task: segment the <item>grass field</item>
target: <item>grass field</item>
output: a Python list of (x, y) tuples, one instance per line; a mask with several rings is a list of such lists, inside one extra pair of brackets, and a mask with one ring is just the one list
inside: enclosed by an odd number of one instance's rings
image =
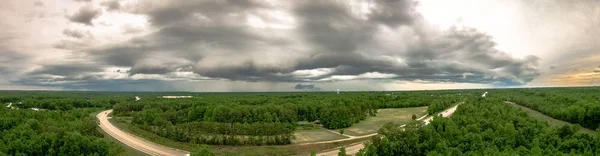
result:
[(325, 141), (343, 139), (348, 137), (322, 129), (313, 129), (311, 130), (296, 130), (294, 134), (295, 139), (291, 142), (295, 144), (301, 143), (314, 142)]
[(379, 109), (375, 117), (370, 117), (365, 120), (355, 124), (348, 128), (344, 128), (344, 133), (350, 135), (355, 136), (359, 136), (371, 134), (375, 133), (385, 124), (389, 122), (399, 123), (400, 124), (407, 123), (412, 120), (412, 115), (414, 114), (418, 117), (424, 116), (427, 112), (427, 107), (416, 107), (412, 108), (401, 108), (383, 109)]
[[(522, 106), (517, 104), (512, 103), (508, 103), (508, 104), (516, 107), (527, 112), (528, 112), (529, 115), (539, 120), (546, 121), (549, 125), (554, 126), (562, 126), (566, 124), (570, 125), (574, 125), (573, 124), (561, 120), (555, 119), (540, 112), (534, 110), (527, 107)], [(580, 132), (588, 134), (595, 136), (596, 135), (595, 131), (582, 127), (580, 128)]]

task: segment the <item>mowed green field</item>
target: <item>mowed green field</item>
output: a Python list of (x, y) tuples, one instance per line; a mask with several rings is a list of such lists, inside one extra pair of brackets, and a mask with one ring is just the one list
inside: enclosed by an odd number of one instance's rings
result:
[(402, 108), (382, 109), (378, 109), (376, 117), (370, 117), (365, 120), (355, 124), (348, 128), (344, 128), (345, 134), (353, 136), (358, 136), (367, 135), (375, 133), (385, 124), (389, 122), (393, 122), (395, 123), (402, 124), (407, 123), (412, 120), (412, 115), (415, 114), (418, 118), (426, 114), (427, 114), (427, 107), (415, 107), (411, 108)]
[(344, 136), (339, 134), (340, 133), (335, 133), (328, 131), (324, 129), (313, 129), (311, 130), (296, 130), (294, 133), (294, 139), (291, 143), (295, 144), (313, 142), (327, 141), (334, 140), (348, 138)]

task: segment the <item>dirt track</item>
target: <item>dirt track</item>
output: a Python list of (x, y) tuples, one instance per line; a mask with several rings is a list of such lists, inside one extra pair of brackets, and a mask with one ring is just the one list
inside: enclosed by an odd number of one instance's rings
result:
[(171, 148), (159, 145), (142, 139), (128, 133), (122, 131), (110, 123), (107, 116), (113, 111), (111, 110), (105, 110), (107, 111), (100, 112), (97, 116), (101, 129), (114, 138), (127, 145), (137, 150), (150, 155), (157, 156), (180, 156), (187, 155), (190, 153), (188, 152)]

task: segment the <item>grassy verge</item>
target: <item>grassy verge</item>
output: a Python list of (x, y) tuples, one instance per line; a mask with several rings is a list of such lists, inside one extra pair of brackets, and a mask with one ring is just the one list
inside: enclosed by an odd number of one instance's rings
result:
[[(544, 121), (546, 121), (549, 125), (554, 126), (562, 126), (566, 124), (570, 125), (574, 125), (571, 123), (567, 122), (553, 118), (535, 110), (513, 103), (508, 103), (508, 104), (521, 109), (522, 110), (526, 111), (531, 116), (536, 119)], [(580, 128), (580, 132), (592, 135), (593, 136), (597, 135), (596, 134), (595, 131), (582, 127)]]
[(375, 133), (385, 124), (389, 122), (395, 122), (393, 123), (403, 124), (412, 121), (412, 115), (415, 114), (418, 118), (426, 114), (427, 114), (427, 107), (415, 107), (411, 108), (402, 108), (380, 109), (378, 110), (376, 116), (370, 117), (365, 120), (355, 124), (348, 128), (344, 128), (344, 133), (349, 135), (356, 136), (360, 136), (367, 135)]
[(117, 122), (113, 119), (108, 119), (112, 124), (122, 130), (136, 135), (147, 140), (166, 146), (180, 149), (188, 151), (195, 151), (208, 146), (211, 151), (218, 155), (232, 156), (237, 155), (259, 156), (268, 155), (308, 155), (311, 150), (321, 151), (358, 142), (362, 142), (371, 138), (366, 138), (334, 143), (317, 144), (307, 145), (297, 145), (265, 146), (228, 146), (206, 145), (195, 144), (179, 142), (164, 138), (150, 132), (131, 126), (127, 123), (121, 122)]

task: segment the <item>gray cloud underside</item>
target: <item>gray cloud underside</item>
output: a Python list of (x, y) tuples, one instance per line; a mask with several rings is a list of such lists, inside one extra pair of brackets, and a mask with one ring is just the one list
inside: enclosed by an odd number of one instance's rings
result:
[[(331, 1), (290, 1), (279, 7), (263, 1), (243, 0), (193, 0), (191, 1), (176, 1), (163, 5), (152, 5), (163, 1), (144, 1), (138, 9), (121, 11), (148, 15), (151, 25), (159, 30), (149, 35), (134, 38), (124, 43), (76, 51), (98, 61), (104, 66), (113, 66), (130, 68), (129, 75), (144, 74), (165, 74), (187, 70), (208, 78), (248, 81), (296, 82), (337, 81), (332, 76), (355, 76), (367, 73), (394, 74), (393, 76), (382, 78), (358, 77), (354, 79), (383, 79), (412, 81), (482, 83), (505, 85), (522, 85), (539, 76), (539, 58), (532, 56), (524, 58), (515, 58), (504, 52), (497, 50), (491, 36), (473, 29), (463, 29), (455, 28), (443, 32), (435, 29), (424, 20), (415, 9), (416, 3), (411, 0), (373, 0), (371, 13), (359, 15), (351, 10), (347, 4)], [(297, 26), (293, 29), (254, 28), (246, 25), (246, 15), (257, 16), (267, 22), (274, 20), (264, 12), (272, 9), (283, 9), (294, 17)], [(83, 8), (76, 15), (69, 17), (72, 21), (91, 25), (91, 20), (100, 14)], [(331, 72), (310, 76), (294, 75), (295, 71), (323, 69), (331, 69)], [(61, 73), (49, 70), (33, 71), (25, 81), (36, 82), (35, 75), (52, 74), (58, 75), (74, 73)]]
[(86, 25), (93, 25), (92, 22), (92, 20), (98, 17), (102, 14), (102, 10), (98, 8), (92, 7), (94, 6), (87, 6), (81, 7), (77, 12), (72, 15), (65, 17), (68, 19), (72, 22), (85, 24)]
[(30, 74), (35, 75), (39, 75), (46, 74), (58, 76), (70, 76), (79, 75), (80, 73), (95, 72), (99, 72), (103, 71), (103, 67), (98, 65), (90, 64), (68, 63), (64, 64), (61, 64), (45, 65), (29, 73)]
[(15, 62), (25, 62), (28, 58), (29, 60), (30, 56), (10, 50), (6, 49), (4, 49), (0, 47), (0, 55), (2, 55), (2, 57), (0, 57), (0, 73), (2, 73), (2, 75), (0, 75), (0, 77), (11, 76), (5, 74), (12, 74), (17, 72), (23, 69), (21, 69), (23, 65), (22, 64), (18, 64)]

